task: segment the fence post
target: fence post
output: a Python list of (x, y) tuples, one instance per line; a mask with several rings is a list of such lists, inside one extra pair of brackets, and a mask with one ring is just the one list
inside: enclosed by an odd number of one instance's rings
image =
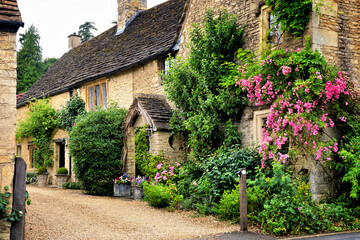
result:
[(239, 192), (240, 196), (239, 200), (240, 204), (240, 230), (243, 231), (247, 231), (247, 222), (248, 224), (247, 217), (247, 194), (246, 187), (247, 189), (246, 180), (246, 175), (247, 173), (245, 168), (239, 170)]

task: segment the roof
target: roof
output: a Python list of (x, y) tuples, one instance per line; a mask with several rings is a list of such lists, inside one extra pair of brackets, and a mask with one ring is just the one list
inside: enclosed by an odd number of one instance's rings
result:
[(7, 31), (16, 32), (20, 26), (24, 27), (24, 23), (22, 21), (21, 14), (19, 10), (18, 5), (16, 0), (1, 0), (0, 3), (0, 30), (5, 31)]
[(128, 112), (124, 122), (125, 126), (125, 129), (129, 127), (134, 125), (138, 116), (141, 115), (145, 118), (153, 132), (154, 131), (171, 131), (170, 124), (170, 120), (172, 116), (172, 111), (170, 105), (166, 102), (165, 96), (159, 95), (141, 95), (136, 97)]
[(119, 72), (141, 64), (147, 61), (167, 55), (172, 49), (178, 38), (185, 10), (185, 6), (186, 0), (169, 0), (169, 1), (142, 12), (135, 18), (122, 34), (116, 36), (117, 26), (111, 28), (105, 32), (73, 49), (63, 55), (26, 93), (17, 103), (17, 107), (24, 105), (30, 97), (41, 98), (43, 95), (50, 96), (78, 87), (87, 82)]

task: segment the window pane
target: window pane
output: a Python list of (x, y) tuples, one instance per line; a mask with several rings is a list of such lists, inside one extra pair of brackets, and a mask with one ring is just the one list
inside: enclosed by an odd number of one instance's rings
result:
[(94, 89), (95, 88), (91, 87), (89, 89), (89, 94), (90, 108), (93, 109), (94, 107)]
[(107, 106), (107, 94), (106, 87), (106, 83), (105, 83), (103, 84), (102, 85), (103, 99), (103, 107), (106, 108)]
[(101, 106), (101, 102), (100, 91), (100, 86), (98, 85), (95, 86), (96, 101), (96, 106)]

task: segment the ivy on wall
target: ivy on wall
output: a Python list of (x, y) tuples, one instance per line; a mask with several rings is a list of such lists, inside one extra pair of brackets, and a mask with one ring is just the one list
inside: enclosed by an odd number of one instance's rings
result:
[(49, 104), (48, 99), (38, 99), (30, 103), (29, 108), (26, 119), (20, 122), (16, 131), (16, 139), (20, 140), (24, 138), (31, 137), (34, 145), (38, 149), (34, 152), (35, 166), (37, 168), (42, 166), (49, 167), (53, 165), (53, 149), (51, 144), (53, 133), (56, 127), (56, 112), (54, 108)]
[(275, 22), (279, 25), (281, 30), (285, 32), (293, 34), (296, 36), (300, 36), (303, 32), (310, 19), (310, 14), (312, 10), (312, 0), (294, 0), (290, 1), (286, 0), (265, 0), (265, 4), (270, 7), (275, 18)]

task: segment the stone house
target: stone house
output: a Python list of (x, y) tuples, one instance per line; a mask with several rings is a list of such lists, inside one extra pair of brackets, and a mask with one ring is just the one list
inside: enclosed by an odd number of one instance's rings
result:
[[(262, 0), (171, 0), (154, 8), (135, 14), (136, 10), (130, 10), (131, 6), (141, 9), (146, 8), (146, 1), (118, 0), (119, 6), (118, 27), (113, 28), (93, 39), (69, 51), (19, 100), (17, 105), (19, 112), (17, 119), (21, 119), (26, 111), (26, 102), (29, 96), (41, 97), (43, 93), (50, 97), (50, 101), (56, 109), (65, 104), (74, 88), (78, 90), (87, 103), (87, 109), (94, 105), (104, 105), (109, 98), (122, 106), (130, 109), (126, 120), (128, 135), (132, 136), (135, 128), (147, 123), (157, 129), (156, 117), (150, 113), (152, 109), (150, 102), (160, 101), (164, 104), (160, 115), (166, 119), (168, 108), (162, 98), (154, 95), (163, 95), (163, 91), (158, 73), (163, 68), (165, 55), (171, 52), (186, 58), (188, 51), (186, 45), (190, 38), (190, 30), (195, 22), (201, 24), (201, 19), (208, 9), (217, 10), (223, 8), (227, 9), (229, 13), (237, 15), (239, 24), (245, 26), (244, 35), (245, 43), (243, 47), (254, 52), (260, 49), (261, 45), (267, 42), (267, 34), (271, 26), (270, 16), (271, 12)], [(360, 50), (359, 29), (357, 25), (360, 15), (360, 2), (356, 0), (326, 0), (319, 10), (321, 14), (312, 11), (310, 21), (303, 34), (310, 37), (313, 49), (318, 49), (331, 64), (335, 64), (347, 73), (357, 86), (360, 86), (359, 71)], [(238, 128), (242, 133), (246, 143), (257, 142), (261, 136), (261, 129), (269, 111), (269, 106), (248, 106), (245, 110)], [(322, 168), (315, 163), (299, 159), (294, 165), (295, 171), (305, 170), (309, 172), (312, 192), (315, 199), (319, 199), (330, 192), (327, 176)], [(293, 48), (304, 47), (305, 43), (304, 38), (296, 39), (290, 36), (284, 35), (281, 40), (273, 43), (274, 47)], [(58, 159), (60, 142), (67, 138), (67, 134), (59, 130), (55, 135), (55, 169), (59, 168)], [(131, 142), (127, 142), (128, 149), (126, 155), (128, 164), (126, 169), (129, 173), (134, 174), (134, 168), (132, 162), (133, 146)], [(30, 140), (24, 140), (22, 144), (22, 152), (25, 159), (29, 159), (27, 148), (31, 149)], [(166, 136), (161, 141), (165, 144), (169, 143), (169, 129), (162, 129)], [(65, 166), (70, 168), (71, 162), (65, 148)], [(97, 102), (91, 102), (96, 92), (104, 99)], [(139, 94), (152, 94), (152, 97), (141, 98)], [(126, 141), (132, 141), (130, 136)]]
[[(28, 98), (40, 98), (44, 95), (48, 97), (51, 105), (57, 110), (65, 105), (75, 90), (85, 102), (87, 112), (96, 106), (106, 107), (109, 102), (116, 102), (119, 106), (127, 109), (135, 102), (139, 100), (138, 96), (145, 94), (151, 97), (157, 95), (163, 95), (162, 80), (159, 73), (164, 70), (165, 60), (168, 55), (177, 51), (177, 43), (180, 38), (180, 31), (187, 7), (185, 0), (172, 0), (147, 10), (147, 1), (118, 0), (118, 24), (96, 37), (80, 45), (80, 37), (75, 34), (69, 35), (69, 51), (62, 56), (17, 102), (17, 117), (18, 121), (23, 119), (28, 111)], [(55, 175), (59, 167), (66, 167), (73, 181), (71, 156), (69, 156), (67, 145), (68, 133), (59, 129), (54, 132), (53, 142), (54, 152), (54, 162), (53, 167), (48, 169), (50, 178), (48, 178), (49, 184), (57, 184)], [(24, 139), (17, 143), (17, 154), (23, 157), (28, 162), (28, 171), (35, 171), (34, 160), (31, 152), (36, 150), (32, 143), (31, 139)], [(159, 132), (163, 132), (167, 139), (158, 143), (164, 144), (163, 148), (168, 148), (167, 155), (178, 155), (179, 149), (169, 147), (168, 139), (170, 135), (168, 124), (165, 128), (158, 127), (158, 123), (155, 119), (152, 131), (155, 140)], [(126, 172), (135, 177), (135, 166), (132, 153), (130, 148), (127, 157)], [(139, 114), (145, 118), (149, 116), (154, 117), (145, 106), (146, 111)], [(167, 115), (171, 111), (166, 104)], [(127, 140), (133, 141), (132, 137)]]
[[(360, 85), (360, 71), (359, 67), (360, 57), (360, 30), (357, 25), (360, 17), (360, 2), (356, 0), (344, 1), (346, 0), (325, 0), (320, 9), (320, 15), (313, 11), (308, 25), (305, 30), (304, 36), (310, 37), (313, 49), (316, 49), (324, 55), (328, 62), (337, 66), (349, 74), (350, 78), (358, 88)], [(199, 23), (201, 18), (205, 13), (207, 9), (215, 9), (226, 8), (228, 12), (236, 15), (239, 23), (245, 25), (244, 35), (245, 43), (243, 48), (248, 49), (254, 52), (260, 49), (261, 45), (267, 41), (267, 34), (271, 26), (270, 18), (271, 10), (265, 5), (263, 0), (241, 0), (237, 1), (221, 0), (192, 0), (191, 5), (184, 24), (182, 35), (182, 42), (189, 42), (189, 29), (194, 22)], [(258, 142), (261, 137), (263, 124), (269, 112), (269, 106), (249, 106), (245, 108), (239, 127), (243, 135), (243, 142), (247, 143)], [(328, 175), (321, 165), (314, 161), (307, 161), (304, 159), (298, 159), (294, 164), (294, 172), (305, 171), (309, 173), (311, 185), (311, 190), (314, 199), (320, 199), (327, 196), (332, 190), (330, 181)], [(304, 47), (305, 43), (303, 38), (297, 39), (290, 36), (283, 36), (280, 44), (275, 43), (273, 48), (286, 48), (293, 49)], [(178, 54), (182, 56), (186, 56), (188, 51), (184, 44), (180, 44), (180, 49)], [(336, 134), (331, 133), (335, 138)]]
[[(5, 186), (9, 186), (11, 192), (13, 191), (12, 186), (14, 175), (14, 170), (15, 138), (16, 106), (16, 34), (19, 28), (24, 26), (16, 0), (0, 1), (0, 4), (0, 69), (0, 92), (1, 96), (0, 101), (0, 113), (1, 117), (0, 126), (0, 188), (2, 193)], [(10, 235), (10, 225), (6, 222), (2, 222), (0, 225), (0, 239), (9, 239)]]

